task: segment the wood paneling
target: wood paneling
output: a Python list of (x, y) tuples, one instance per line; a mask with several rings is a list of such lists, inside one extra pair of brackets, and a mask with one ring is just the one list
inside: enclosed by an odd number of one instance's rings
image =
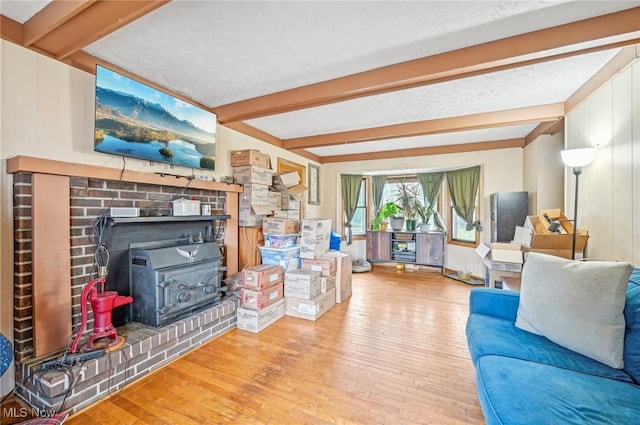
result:
[(353, 297), (335, 306), (316, 322), (286, 316), (258, 334), (233, 330), (76, 415), (68, 421), (68, 425), (91, 424), (265, 424), (356, 425), (397, 424), (482, 425), (484, 421), (477, 399), (474, 369), (468, 353), (465, 332), (470, 286), (441, 276), (436, 272), (398, 272), (390, 267), (372, 272), (353, 274)]
[(34, 356), (39, 357), (65, 347), (71, 334), (71, 300), (72, 296), (70, 288), (71, 276), (70, 245), (70, 215), (69, 178), (64, 176), (33, 174), (32, 199), (33, 259), (32, 263), (33, 281)]
[[(638, 217), (640, 200), (640, 63), (636, 61), (599, 89), (567, 115), (566, 124), (565, 144), (567, 149), (598, 146), (598, 154), (593, 163), (585, 167), (580, 177), (577, 227), (588, 229), (590, 236), (586, 249), (586, 256), (591, 259), (628, 261), (636, 265), (640, 264), (640, 221)], [(573, 202), (575, 178), (569, 168), (565, 167), (565, 185), (564, 208), (568, 217), (573, 217)]]
[(252, 267), (261, 264), (261, 255), (258, 247), (264, 246), (264, 237), (261, 227), (239, 227), (239, 268), (243, 269), (247, 267)]

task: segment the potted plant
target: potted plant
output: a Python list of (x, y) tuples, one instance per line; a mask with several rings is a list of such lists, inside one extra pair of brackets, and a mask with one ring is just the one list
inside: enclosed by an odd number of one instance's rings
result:
[(389, 219), (393, 217), (397, 216), (400, 210), (395, 202), (388, 202), (382, 206), (373, 221), (373, 230), (379, 230), (386, 231)]
[[(420, 194), (419, 186), (416, 184), (409, 184), (404, 178), (400, 182), (395, 185), (396, 193), (396, 199), (395, 201), (403, 212), (406, 219), (407, 226), (407, 230), (415, 230), (418, 213), (418, 209), (421, 204), (419, 200)], [(400, 230), (401, 228), (395, 230)]]
[(418, 214), (420, 217), (421, 223), (419, 227), (420, 231), (425, 231), (429, 230), (429, 222), (433, 214), (433, 210), (431, 206), (428, 207), (421, 203), (423, 202), (418, 202), (417, 209)]

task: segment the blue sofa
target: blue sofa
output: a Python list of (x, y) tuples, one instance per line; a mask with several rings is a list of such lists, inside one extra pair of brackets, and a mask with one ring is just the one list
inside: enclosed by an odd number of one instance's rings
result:
[(640, 424), (640, 269), (633, 269), (627, 291), (624, 313), (626, 325), (624, 349), (624, 369), (615, 369), (562, 347), (541, 336), (516, 328), (515, 323), (519, 300), (519, 292), (487, 288), (473, 288), (470, 297), (470, 311), (466, 328), (467, 342), (476, 373), (479, 400), (487, 425), (605, 424), (620, 425)]

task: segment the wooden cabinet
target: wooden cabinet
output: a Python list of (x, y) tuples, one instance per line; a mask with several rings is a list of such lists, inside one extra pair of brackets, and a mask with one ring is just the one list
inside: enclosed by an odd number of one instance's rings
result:
[(387, 232), (367, 231), (367, 259), (386, 260), (391, 260), (391, 240), (392, 232)]
[(416, 263), (421, 264), (444, 268), (445, 236), (445, 234), (441, 232), (424, 232), (416, 233)]
[(371, 262), (390, 262), (407, 263), (437, 267), (444, 270), (445, 243), (445, 234), (441, 232), (389, 231), (382, 232), (378, 231), (367, 231), (367, 260)]
[(261, 257), (259, 247), (264, 246), (264, 236), (262, 232), (262, 227), (239, 227), (239, 265), (240, 271), (246, 267), (252, 267), (261, 264)]

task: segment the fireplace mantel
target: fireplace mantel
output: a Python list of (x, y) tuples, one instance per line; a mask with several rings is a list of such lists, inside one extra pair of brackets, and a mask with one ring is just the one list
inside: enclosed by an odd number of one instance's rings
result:
[[(6, 159), (7, 173), (12, 174), (22, 172), (81, 177), (96, 178), (116, 181), (121, 180), (126, 182), (154, 184), (167, 186), (184, 187), (189, 180), (187, 176), (178, 176), (161, 173), (151, 173), (127, 170), (123, 172), (119, 169), (107, 167), (73, 163), (25, 156), (16, 156)], [(242, 193), (242, 185), (206, 181), (194, 179), (189, 184), (190, 188), (202, 189), (236, 193)]]

